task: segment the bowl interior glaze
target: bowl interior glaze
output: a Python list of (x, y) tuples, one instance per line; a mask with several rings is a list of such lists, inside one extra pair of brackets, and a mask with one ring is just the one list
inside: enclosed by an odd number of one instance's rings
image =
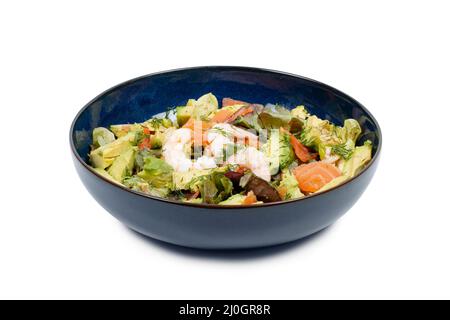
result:
[(377, 154), (381, 138), (379, 128), (376, 121), (366, 109), (356, 101), (347, 95), (329, 86), (313, 80), (290, 74), (262, 69), (243, 67), (198, 67), (196, 68), (182, 69), (148, 75), (122, 83), (106, 91), (95, 98), (84, 107), (77, 116), (73, 124), (71, 135), (75, 151), (82, 160), (88, 163), (88, 157), (89, 147), (92, 142), (91, 132), (96, 127), (102, 126), (107, 127), (112, 124), (142, 122), (156, 114), (165, 111), (171, 107), (184, 105), (189, 98), (197, 98), (206, 93), (211, 92), (220, 100), (225, 97), (229, 97), (240, 100), (263, 104), (270, 103), (278, 103), (290, 108), (303, 104), (311, 113), (341, 126), (346, 118), (354, 118), (360, 123), (363, 131), (359, 139), (361, 141), (368, 139), (373, 142), (373, 158)]

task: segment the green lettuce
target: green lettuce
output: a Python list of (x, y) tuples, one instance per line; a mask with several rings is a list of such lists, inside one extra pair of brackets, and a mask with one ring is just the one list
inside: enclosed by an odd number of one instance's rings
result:
[(260, 114), (264, 108), (265, 107), (259, 104), (252, 104), (253, 112), (246, 115), (237, 117), (233, 124), (234, 125), (257, 131), (259, 131), (263, 129), (259, 117)]
[(343, 159), (348, 160), (352, 155), (355, 148), (356, 142), (358, 138), (361, 133), (361, 128), (358, 122), (354, 119), (348, 119), (344, 121), (344, 127), (336, 127), (337, 134), (342, 142), (339, 144), (332, 146), (332, 152), (342, 157)]
[(292, 116), (290, 111), (284, 107), (280, 105), (276, 105), (268, 104), (264, 108), (260, 114), (259, 113), (259, 117), (260, 123), (262, 128), (267, 129), (277, 129), (281, 127), (288, 128), (291, 120)]
[(240, 194), (236, 194), (232, 196), (228, 198), (228, 199), (218, 203), (220, 204), (218, 205), (241, 205), (243, 201), (246, 197), (245, 195)]
[(320, 189), (318, 192), (324, 191), (334, 187), (342, 183), (358, 174), (369, 163), (371, 159), (372, 149), (372, 145), (371, 141), (367, 140), (362, 146), (357, 146), (354, 150), (351, 157), (347, 160), (343, 159), (338, 162), (338, 167), (341, 171), (342, 175), (334, 179)]
[(192, 169), (188, 171), (182, 172), (174, 171), (172, 175), (173, 179), (173, 190), (186, 190), (195, 189), (192, 191), (198, 191), (195, 188), (195, 180), (203, 176), (209, 175), (214, 169)]
[(218, 170), (214, 170), (208, 175), (204, 175), (193, 179), (189, 185), (190, 189), (194, 192), (199, 191), (204, 203), (212, 203), (216, 204), (223, 201), (232, 195), (233, 188), (233, 184), (231, 180), (226, 177), (224, 173)]
[(304, 195), (300, 190), (298, 184), (298, 182), (292, 173), (287, 169), (282, 171), (282, 179), (277, 189), (279, 193), (283, 195), (283, 200), (286, 200), (300, 198), (304, 196)]
[(144, 169), (145, 161), (146, 158), (150, 157), (154, 157), (158, 158), (161, 157), (161, 150), (143, 149), (141, 150), (139, 150), (136, 155), (135, 163), (137, 171), (140, 171)]
[(303, 105), (301, 105), (291, 110), (291, 115), (294, 117), (303, 121), (305, 121), (310, 115), (309, 113)]
[(367, 164), (371, 160), (372, 146), (372, 142), (368, 140), (361, 146), (356, 147), (352, 155), (349, 159), (344, 161), (338, 165), (343, 175), (351, 178), (359, 173)]
[(156, 188), (151, 186), (147, 181), (142, 178), (138, 176), (133, 176), (125, 179), (123, 182), (124, 185), (133, 190), (159, 197), (166, 197), (170, 194), (170, 189), (166, 188)]
[(327, 120), (323, 120), (315, 116), (310, 116), (306, 119), (302, 133), (300, 135), (300, 139), (303, 144), (319, 152), (319, 156), (323, 160), (330, 157), (334, 154), (346, 160), (351, 158), (356, 142), (361, 132), (361, 128), (358, 122), (353, 119), (346, 119), (343, 127), (336, 126)]
[(172, 188), (172, 176), (173, 168), (163, 160), (157, 158), (152, 156), (148, 156), (150, 157), (145, 158), (145, 163), (143, 169), (139, 173), (138, 171), (138, 176), (148, 182), (152, 187), (161, 188)]

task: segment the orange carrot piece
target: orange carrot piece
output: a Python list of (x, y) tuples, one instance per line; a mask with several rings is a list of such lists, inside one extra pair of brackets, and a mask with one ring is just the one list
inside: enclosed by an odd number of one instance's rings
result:
[(288, 191), (286, 186), (282, 186), (277, 189), (278, 193), (283, 200), (285, 199)]
[(143, 133), (146, 135), (150, 135), (151, 133), (150, 129), (147, 127), (143, 127)]
[(138, 146), (139, 150), (148, 149), (152, 148), (151, 147), (151, 139), (149, 138), (144, 138)]

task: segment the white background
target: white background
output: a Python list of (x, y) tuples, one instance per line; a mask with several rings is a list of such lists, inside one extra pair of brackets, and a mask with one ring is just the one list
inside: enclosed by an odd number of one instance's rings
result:
[[(265, 298), (450, 298), (449, 135), (449, 39), (450, 21), (447, 1), (309, 1), (307, 5), (296, 1), (227, 1), (72, 1), (3, 1), (0, 5), (0, 98), (1, 131), (0, 266), (0, 298)], [(151, 72), (197, 65), (245, 65), (275, 69), (303, 75), (332, 85), (350, 94), (369, 108), (380, 122), (384, 136), (382, 157), (375, 178), (358, 203), (336, 224), (309, 240), (275, 249), (230, 254), (210, 253), (176, 248), (145, 239), (128, 230), (98, 205), (83, 187), (74, 170), (68, 144), (69, 126), (77, 111), (94, 96), (119, 82)]]

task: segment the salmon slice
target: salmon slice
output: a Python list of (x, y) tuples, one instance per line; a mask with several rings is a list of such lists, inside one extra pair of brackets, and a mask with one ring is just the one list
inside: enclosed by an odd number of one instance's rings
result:
[(244, 106), (234, 112), (232, 110), (226, 109), (220, 109), (214, 116), (211, 120), (211, 122), (220, 123), (228, 123), (232, 122), (238, 118), (239, 116), (243, 116), (245, 115), (253, 112), (253, 108), (250, 106)]
[(238, 100), (237, 100), (230, 98), (223, 98), (222, 101), (222, 107), (224, 107), (236, 105), (238, 104), (243, 105), (249, 105), (247, 104), (249, 103)]
[(341, 173), (338, 168), (331, 164), (320, 161), (301, 165), (293, 170), (293, 173), (297, 180), (301, 191), (306, 192), (315, 192), (321, 188), (326, 184), (331, 181), (335, 178), (341, 175)]
[(232, 110), (226, 109), (220, 109), (214, 116), (211, 120), (211, 122), (219, 123), (223, 123), (227, 121), (234, 113)]
[(307, 162), (315, 158), (315, 155), (310, 153), (308, 149), (297, 139), (294, 135), (290, 134), (290, 142), (294, 150), (295, 155), (303, 162)]
[(293, 148), (295, 154), (297, 158), (303, 162), (307, 162), (314, 159), (317, 155), (318, 154), (311, 153), (308, 148), (301, 143), (294, 135), (285, 129), (284, 128), (280, 128), (280, 130), (284, 133), (289, 135), (290, 139), (290, 143)]
[(227, 119), (224, 121), (229, 123), (234, 121), (240, 116), (244, 116), (254, 111), (253, 107), (250, 105), (248, 106), (246, 106), (242, 107), (234, 113)]

